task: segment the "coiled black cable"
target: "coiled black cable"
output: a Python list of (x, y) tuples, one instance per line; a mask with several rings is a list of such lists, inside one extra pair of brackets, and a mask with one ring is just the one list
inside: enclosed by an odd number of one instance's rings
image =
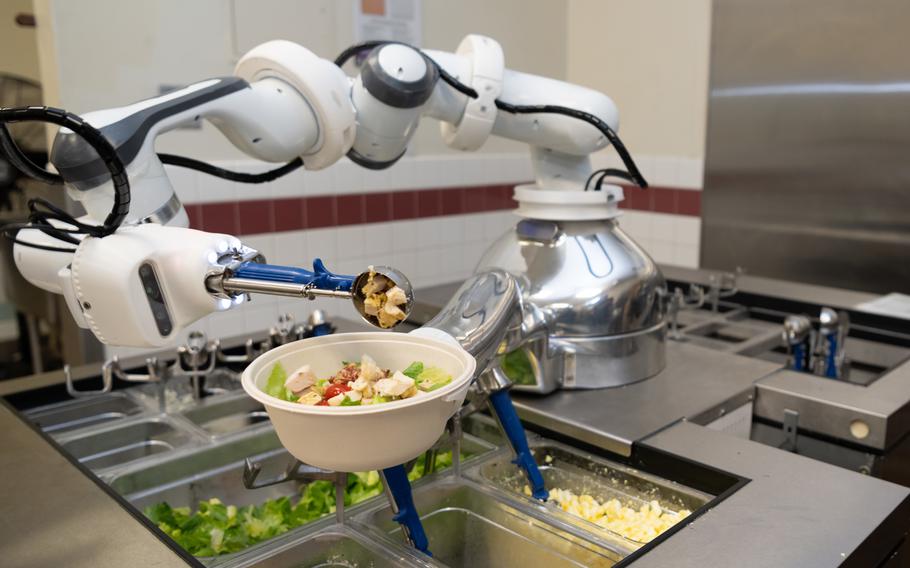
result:
[(9, 131), (6, 123), (0, 122), (0, 149), (2, 149), (12, 165), (28, 176), (51, 185), (63, 185), (63, 178), (58, 174), (49, 171), (32, 162), (18, 146)]
[[(113, 186), (114, 200), (111, 211), (101, 225), (90, 225), (81, 222), (43, 198), (34, 198), (29, 201), (29, 222), (4, 225), (0, 229), (3, 234), (18, 244), (58, 252), (75, 252), (75, 249), (41, 245), (16, 239), (17, 232), (24, 229), (35, 229), (64, 242), (78, 244), (79, 240), (71, 235), (82, 234), (98, 237), (108, 236), (117, 230), (129, 212), (130, 200), (130, 185), (124, 166), (114, 148), (101, 132), (76, 115), (55, 107), (24, 107), (20, 108), (0, 108), (0, 123), (3, 127), (0, 133), (0, 143), (13, 164), (27, 174), (47, 183), (56, 184), (62, 182), (58, 175), (47, 172), (27, 159), (12, 139), (4, 124), (14, 122), (44, 122), (70, 129), (89, 144), (96, 152), (110, 174)], [(51, 221), (60, 222), (72, 228), (55, 226)]]

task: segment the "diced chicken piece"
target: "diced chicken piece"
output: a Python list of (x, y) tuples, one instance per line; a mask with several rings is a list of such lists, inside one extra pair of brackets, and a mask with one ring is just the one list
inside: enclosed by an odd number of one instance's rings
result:
[(297, 402), (301, 404), (308, 405), (316, 405), (322, 400), (322, 396), (317, 392), (313, 391), (309, 391), (300, 397)]
[(405, 319), (405, 313), (398, 307), (390, 303), (386, 303), (383, 307), (378, 316), (380, 327), (385, 328), (389, 328), (394, 326), (400, 321)]
[(340, 406), (344, 400), (347, 393), (340, 393), (333, 397), (328, 399), (327, 402), (329, 406)]
[(377, 316), (381, 308), (381, 297), (378, 295), (368, 296), (364, 301), (364, 312), (368, 315)]
[(291, 374), (286, 381), (284, 386), (296, 394), (303, 392), (306, 389), (314, 385), (317, 379), (315, 374), (312, 371), (310, 365), (304, 365)]
[(383, 379), (376, 382), (376, 390), (380, 395), (388, 397), (399, 397), (415, 386), (415, 381), (397, 370), (391, 378)]
[(361, 289), (362, 293), (367, 297), (383, 292), (388, 287), (389, 281), (386, 277), (373, 273), (371, 278), (369, 278), (367, 283)]
[(393, 327), (405, 318), (404, 312), (391, 304), (386, 304), (379, 313), (379, 326), (385, 328)]
[(383, 307), (382, 311), (398, 320), (402, 320), (405, 318), (405, 314), (399, 307), (395, 305), (390, 303), (386, 303)]
[(407, 303), (407, 298), (404, 290), (396, 285), (387, 291), (386, 294), (387, 305), (399, 306)]
[(358, 378), (358, 379), (350, 383), (352, 391), (356, 391), (360, 393), (367, 398), (371, 398), (374, 394), (373, 383), (362, 378)]
[(369, 355), (363, 354), (361, 362), (358, 380), (363, 379), (367, 381), (374, 381), (382, 378), (383, 373), (375, 361)]
[(363, 398), (363, 394), (359, 391), (353, 390), (353, 389), (344, 393), (350, 401), (355, 402), (359, 401)]

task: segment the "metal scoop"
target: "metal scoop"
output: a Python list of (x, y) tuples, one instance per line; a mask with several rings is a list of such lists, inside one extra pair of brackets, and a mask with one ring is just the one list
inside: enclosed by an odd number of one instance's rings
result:
[[(254, 262), (245, 262), (234, 268), (226, 269), (222, 274), (214, 275), (207, 282), (208, 288), (213, 292), (230, 295), (241, 293), (256, 293), (312, 299), (319, 297), (328, 297), (351, 299), (354, 307), (364, 320), (372, 325), (385, 329), (391, 328), (406, 320), (413, 304), (413, 292), (410, 282), (399, 270), (384, 266), (376, 266), (356, 276), (341, 275), (330, 272), (325, 266), (321, 259), (315, 259), (312, 271), (298, 267), (280, 266)], [(364, 288), (371, 279), (376, 282), (382, 279), (382, 287), (374, 294), (381, 294), (396, 285), (404, 292), (405, 302), (396, 306), (405, 314), (403, 318), (391, 321), (386, 317), (382, 323), (370, 306)]]
[[(352, 300), (355, 308), (364, 320), (372, 325), (385, 329), (393, 328), (407, 319), (413, 304), (413, 292), (411, 284), (405, 275), (396, 269), (388, 266), (374, 266), (371, 270), (361, 273), (355, 278), (352, 289)], [(404, 293), (405, 302), (396, 306), (405, 314), (402, 319), (391, 322), (391, 325), (387, 325), (388, 319), (384, 320), (386, 324), (380, 321), (379, 316), (369, 313), (367, 302), (367, 295), (364, 291), (372, 276), (374, 282), (381, 279), (386, 280), (382, 284), (383, 288), (378, 293), (382, 293), (397, 285)]]

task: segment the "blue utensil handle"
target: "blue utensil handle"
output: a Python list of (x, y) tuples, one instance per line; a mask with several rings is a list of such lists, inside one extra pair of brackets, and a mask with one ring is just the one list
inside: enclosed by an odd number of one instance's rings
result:
[(393, 519), (404, 527), (414, 547), (428, 556), (432, 556), (428, 547), (428, 540), (415, 506), (407, 473), (403, 465), (383, 469), (383, 473), (389, 489), (396, 503), (398, 510)]
[(527, 475), (533, 498), (543, 501), (547, 501), (549, 495), (537, 464), (529, 448), (525, 431), (517, 415), (507, 389), (490, 394), (489, 399), (496, 414), (516, 455), (513, 462), (524, 470)]
[(332, 334), (332, 327), (330, 323), (325, 323), (314, 326), (311, 331), (311, 337), (316, 337), (328, 335)]
[(808, 370), (807, 359), (807, 355), (808, 351), (805, 343), (800, 343), (792, 346), (792, 370), (803, 372)]
[(832, 333), (826, 338), (827, 344), (827, 348), (825, 364), (825, 376), (829, 378), (838, 378), (837, 358), (838, 346), (838, 338), (836, 333)]
[(261, 281), (290, 283), (306, 285), (311, 284), (317, 288), (325, 290), (351, 291), (356, 277), (344, 275), (335, 274), (327, 270), (322, 260), (318, 258), (314, 260), (312, 271), (299, 267), (283, 266), (249, 262), (241, 264), (234, 273), (234, 277)]

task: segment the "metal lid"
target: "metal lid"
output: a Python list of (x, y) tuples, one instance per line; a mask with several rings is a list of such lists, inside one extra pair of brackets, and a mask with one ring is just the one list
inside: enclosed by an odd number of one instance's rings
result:
[(629, 333), (653, 327), (663, 320), (664, 313), (662, 297), (666, 287), (665, 280), (653, 260), (612, 221), (561, 222), (525, 219), (495, 242), (480, 261), (478, 271), (494, 267), (505, 269), (517, 277), (522, 289), (523, 300), (538, 308), (544, 314), (551, 336), (592, 337)]

